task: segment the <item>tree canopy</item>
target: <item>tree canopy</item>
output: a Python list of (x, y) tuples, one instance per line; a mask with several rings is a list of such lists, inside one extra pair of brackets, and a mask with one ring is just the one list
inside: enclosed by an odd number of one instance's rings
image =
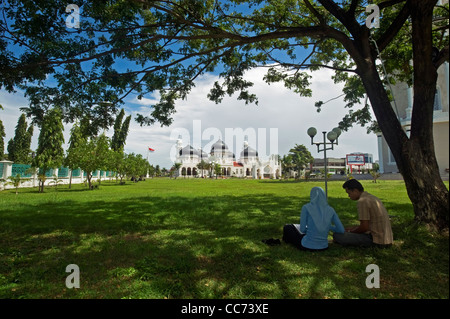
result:
[(298, 171), (299, 174), (304, 169), (310, 164), (314, 162), (314, 158), (305, 146), (296, 144), (294, 147), (289, 150), (289, 155), (292, 160), (293, 168)]
[[(39, 118), (53, 104), (64, 107), (65, 119), (71, 121), (82, 113), (89, 113), (95, 118), (107, 118), (130, 93), (142, 99), (146, 94), (159, 93), (161, 101), (153, 106), (151, 114), (138, 115), (137, 120), (143, 124), (170, 124), (176, 100), (187, 96), (197, 77), (206, 72), (218, 71), (224, 81), (215, 83), (208, 97), (219, 103), (226, 94), (238, 93), (238, 98), (248, 103), (257, 102), (257, 97), (251, 93), (252, 83), (244, 78), (245, 70), (259, 66), (269, 69), (264, 79), (268, 82), (284, 82), (286, 87), (304, 96), (311, 96), (311, 76), (303, 69), (333, 68), (336, 72), (334, 81), (345, 82), (345, 99), (349, 108), (359, 104), (366, 93), (358, 76), (362, 71), (348, 55), (356, 55), (358, 50), (370, 50), (370, 54), (375, 57), (378, 49), (383, 55), (388, 72), (409, 83), (413, 80), (410, 62), (412, 58), (410, 8), (407, 1), (377, 1), (382, 14), (380, 28), (369, 30), (366, 25), (368, 1), (294, 1), (290, 0), (272, 1), (250, 0), (209, 1), (191, 0), (167, 1), (73, 1), (79, 8), (80, 28), (67, 28), (66, 22), (70, 17), (64, 1), (6, 0), (2, 9), (3, 17), (0, 24), (1, 70), (0, 86), (10, 91), (17, 87), (23, 87), (30, 100), (28, 114)], [(437, 65), (448, 59), (448, 36), (443, 34), (449, 22), (442, 18), (435, 29), (433, 45), (438, 51), (435, 59)], [(350, 126), (352, 121), (370, 122), (366, 107), (344, 120), (342, 125)], [(437, 9), (442, 17), (448, 17), (448, 5)], [(365, 43), (357, 43), (359, 37), (365, 37)], [(104, 101), (113, 103), (107, 106), (101, 105)]]

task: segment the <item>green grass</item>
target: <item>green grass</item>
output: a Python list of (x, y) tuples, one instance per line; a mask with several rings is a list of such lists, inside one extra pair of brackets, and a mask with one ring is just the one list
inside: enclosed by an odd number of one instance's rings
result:
[[(324, 185), (320, 182), (284, 182), (280, 181), (185, 179), (155, 179), (120, 186), (111, 182), (103, 182), (98, 190), (90, 191), (77, 184), (70, 190), (65, 186), (59, 187), (57, 192), (52, 188), (47, 188), (44, 194), (37, 193), (37, 189), (20, 189), (17, 197), (14, 190), (0, 192), (0, 298), (359, 298), (449, 298), (449, 245), (448, 236), (428, 232), (424, 227), (414, 223), (412, 207), (402, 181), (363, 181), (366, 190), (382, 199), (391, 215), (395, 244), (389, 249), (346, 248), (333, 244), (324, 252), (302, 252), (287, 244), (271, 247), (260, 242), (267, 237), (281, 238), (284, 223), (298, 223), (301, 205), (308, 203), (310, 188)], [(329, 202), (336, 210), (345, 225), (357, 223), (356, 203), (348, 199), (341, 182), (329, 182)], [(377, 264), (380, 269), (380, 289), (368, 289), (364, 283), (368, 275), (365, 271), (367, 264)], [(65, 285), (68, 264), (77, 264), (80, 269), (80, 289), (68, 289)]]

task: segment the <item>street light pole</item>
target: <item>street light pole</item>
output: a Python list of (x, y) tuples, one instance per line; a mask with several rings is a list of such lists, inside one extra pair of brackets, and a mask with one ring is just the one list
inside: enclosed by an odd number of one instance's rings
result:
[[(324, 161), (325, 179), (325, 192), (327, 200), (328, 198), (328, 193), (327, 182), (328, 178), (327, 169), (327, 158), (326, 151), (327, 149), (326, 144), (327, 146), (326, 137), (326, 131), (323, 131), (323, 141), (324, 149), (323, 147), (324, 155)], [(319, 154), (321, 152), (318, 150)], [(333, 149), (332, 146), (331, 149)], [(319, 149), (319, 147), (317, 148)], [(333, 144), (332, 145), (333, 147)]]
[[(328, 179), (327, 172), (327, 159), (326, 150), (334, 150), (334, 145), (338, 145), (338, 138), (341, 134), (341, 130), (337, 127), (333, 129), (333, 130), (329, 132), (323, 131), (323, 142), (314, 142), (314, 137), (317, 133), (316, 128), (312, 127), (308, 129), (307, 133), (311, 138), (311, 145), (316, 145), (319, 153), (322, 151), (324, 152), (324, 157), (325, 179), (325, 190), (326, 198), (328, 198), (328, 192), (327, 183)], [(323, 145), (323, 149), (319, 149), (321, 145)], [(327, 137), (330, 142), (325, 141)], [(331, 145), (332, 146), (327, 148), (327, 145)]]

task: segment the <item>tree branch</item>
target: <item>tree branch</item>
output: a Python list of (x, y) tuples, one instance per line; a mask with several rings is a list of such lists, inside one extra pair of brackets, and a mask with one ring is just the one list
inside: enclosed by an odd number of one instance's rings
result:
[(347, 13), (349, 16), (353, 16), (355, 15), (356, 9), (358, 6), (360, 2), (360, 0), (352, 0), (350, 7)]
[(391, 0), (383, 2), (379, 4), (378, 5), (379, 9), (381, 10), (387, 7), (389, 7), (397, 4), (403, 2), (408, 1), (406, 0)]
[(449, 46), (447, 46), (441, 50), (438, 55), (434, 63), (436, 70), (438, 68), (444, 63), (449, 61)]
[(360, 36), (362, 28), (357, 21), (355, 15), (350, 11), (346, 11), (335, 3), (334, 1), (330, 0), (318, 0), (325, 8), (327, 10), (336, 18), (340, 21), (347, 30), (356, 38)]
[(324, 18), (313, 6), (309, 1), (310, 0), (304, 0), (304, 2), (307, 7), (312, 14), (318, 19), (320, 24), (323, 25), (327, 24), (326, 23)]
[[(399, 32), (410, 15), (410, 7), (407, 2), (401, 10), (395, 19), (384, 33), (377, 41), (377, 45), (381, 53), (386, 47), (387, 47)], [(393, 4), (399, 3), (404, 1), (388, 1), (395, 3)]]

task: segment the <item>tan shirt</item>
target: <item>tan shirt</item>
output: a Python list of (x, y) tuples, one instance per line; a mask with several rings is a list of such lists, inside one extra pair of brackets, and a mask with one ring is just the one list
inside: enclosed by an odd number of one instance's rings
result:
[(393, 235), (391, 225), (387, 211), (380, 199), (375, 196), (368, 193), (369, 192), (364, 191), (361, 195), (358, 201), (357, 206), (359, 216), (359, 220), (369, 220), (369, 233), (372, 234), (373, 242), (377, 244), (382, 244), (384, 245), (393, 243)]

